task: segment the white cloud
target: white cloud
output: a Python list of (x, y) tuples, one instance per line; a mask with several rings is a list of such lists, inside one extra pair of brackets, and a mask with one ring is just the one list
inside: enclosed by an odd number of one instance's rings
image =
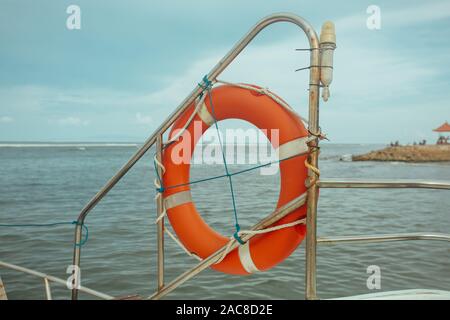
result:
[[(334, 81), (331, 86), (331, 97), (328, 103), (321, 102), (322, 118), (321, 124), (325, 131), (330, 133), (333, 142), (348, 142), (363, 141), (380, 142), (396, 135), (406, 141), (406, 135), (400, 132), (399, 127), (385, 120), (398, 117), (400, 113), (405, 114), (403, 126), (411, 139), (416, 139), (416, 131), (420, 129), (426, 132), (431, 124), (421, 121), (423, 114), (437, 109), (440, 104), (436, 99), (443, 99), (427, 91), (427, 85), (435, 85), (437, 79), (447, 71), (440, 69), (436, 60), (431, 64), (414, 56), (390, 47), (385, 43), (361, 42), (359, 37), (349, 42), (348, 38), (339, 43), (335, 55)], [(268, 87), (290, 104), (303, 116), (307, 116), (308, 108), (308, 71), (293, 72), (297, 68), (309, 65), (308, 53), (295, 52), (294, 48), (302, 46), (295, 37), (278, 43), (252, 46), (244, 51), (219, 78), (233, 82), (244, 82)], [(211, 57), (195, 60), (189, 68), (173, 77), (168, 86), (149, 95), (149, 100), (163, 104), (174, 103), (163, 115), (168, 115), (175, 107), (192, 89), (204, 73), (222, 56), (211, 52)], [(159, 124), (166, 116), (155, 117)], [(410, 108), (413, 101), (417, 107)]]
[(56, 121), (59, 125), (64, 126), (86, 126), (90, 123), (89, 122), (88, 120), (82, 120), (82, 119), (78, 117), (68, 116), (70, 117), (61, 118)]
[[(330, 103), (339, 96), (342, 105), (337, 107), (353, 106), (361, 102), (374, 104), (380, 101), (387, 101), (393, 98), (414, 96), (423, 93), (424, 84), (433, 83), (434, 79), (442, 74), (443, 70), (430, 65), (425, 61), (416, 59), (416, 57), (399, 52), (383, 45), (377, 49), (376, 45), (367, 46), (347, 42), (339, 46), (335, 53), (335, 61), (334, 80), (331, 86), (331, 94)], [(308, 53), (300, 53), (293, 50), (299, 46), (296, 37), (278, 43), (254, 46), (247, 49), (230, 66), (219, 78), (228, 81), (250, 83), (270, 88), (303, 115), (307, 114), (309, 71), (294, 72), (295, 69), (309, 65)], [(193, 62), (190, 68), (174, 77), (168, 86), (149, 95), (147, 99), (158, 103), (171, 102), (174, 106), (167, 110), (172, 111), (177, 104), (182, 101), (199, 80), (206, 70), (205, 66), (211, 66), (220, 59), (221, 55), (212, 55), (211, 57)], [(368, 107), (359, 105), (358, 108), (368, 109)]]
[(137, 113), (136, 114), (136, 121), (138, 124), (142, 124), (147, 125), (152, 123), (152, 117), (147, 115), (144, 115), (139, 112)]
[(406, 6), (398, 10), (386, 13), (385, 15), (393, 24), (402, 25), (409, 25), (412, 23), (435, 21), (443, 19), (450, 17), (450, 2), (446, 1), (441, 1), (435, 2), (425, 1), (422, 5), (414, 6)]
[(0, 123), (10, 123), (14, 121), (15, 120), (11, 117), (7, 116), (0, 116)]
[(415, 57), (404, 55), (395, 51), (384, 48), (382, 49), (362, 47), (355, 45), (340, 46), (335, 53), (335, 59), (334, 80), (331, 86), (332, 93), (342, 96), (346, 96), (348, 101), (369, 101), (373, 102), (378, 101), (387, 100), (391, 98), (407, 97), (408, 100), (413, 96), (418, 95), (422, 92), (425, 85), (432, 82), (443, 71), (430, 65), (425, 61), (417, 60)]
[[(326, 105), (321, 102), (323, 116), (322, 121), (323, 129), (332, 128), (338, 141), (350, 131), (345, 123), (360, 121), (361, 127), (370, 126), (375, 127), (373, 116), (380, 120), (391, 115), (391, 109), (406, 110), (404, 106), (414, 101), (419, 105), (416, 110), (411, 110), (408, 115), (419, 120), (422, 114), (418, 112), (422, 100), (415, 101), (415, 97), (428, 95), (428, 104), (423, 107), (435, 109), (435, 95), (427, 93), (425, 85), (436, 84), (435, 79), (447, 70), (436, 67), (443, 64), (436, 61), (417, 59), (412, 51), (399, 50), (389, 45), (387, 38), (379, 39), (374, 42), (353, 31), (362, 31), (354, 27), (361, 25), (365, 28), (365, 7), (360, 16), (353, 16), (336, 21), (338, 36), (338, 47), (335, 54), (334, 80), (331, 86), (331, 99)], [(229, 48), (224, 46), (193, 61), (189, 67), (176, 73), (162, 78), (165, 84), (162, 88), (147, 92), (118, 91), (101, 88), (77, 90), (65, 90), (49, 87), (32, 87), (0, 88), (0, 99), (10, 110), (38, 114), (49, 106), (60, 114), (82, 109), (93, 119), (100, 117), (109, 116), (109, 120), (102, 129), (111, 130), (125, 118), (133, 121), (123, 123), (124, 127), (137, 123), (148, 125), (157, 125), (165, 119), (191, 91), (208, 71), (219, 61)], [(219, 78), (233, 82), (246, 82), (268, 87), (289, 103), (304, 116), (307, 116), (308, 96), (308, 71), (294, 72), (297, 68), (309, 65), (308, 52), (297, 52), (293, 49), (306, 46), (306, 39), (300, 32), (298, 36), (276, 43), (260, 45), (257, 41), (244, 51)], [(382, 10), (382, 29), (386, 26), (385, 22), (396, 21), (397, 25), (442, 18), (450, 15), (450, 10), (445, 10), (450, 4), (441, 2), (394, 11)], [(60, 125), (85, 126), (90, 122), (73, 116), (53, 120)], [(368, 135), (363, 133), (357, 139), (366, 140)], [(360, 118), (351, 117), (355, 111), (359, 112)], [(381, 129), (386, 129), (390, 125), (383, 122)], [(373, 133), (377, 137), (385, 133)]]

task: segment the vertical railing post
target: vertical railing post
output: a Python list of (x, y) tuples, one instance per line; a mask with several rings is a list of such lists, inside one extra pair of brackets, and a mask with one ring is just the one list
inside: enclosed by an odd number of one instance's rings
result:
[[(317, 229), (317, 210), (318, 188), (315, 182), (318, 178), (315, 172), (310, 169), (308, 171), (308, 178), (305, 182), (308, 188), (307, 195), (307, 218), (306, 223), (307, 227), (306, 238), (306, 275), (305, 279), (306, 283), (306, 299), (317, 299), (316, 288), (316, 263)], [(310, 67), (309, 102), (309, 131), (314, 134), (319, 132), (319, 106), (320, 72), (320, 53), (317, 38), (311, 44)], [(314, 167), (318, 168), (318, 138), (309, 143), (311, 152), (308, 157), (308, 162)]]
[(75, 232), (74, 247), (72, 271), (72, 291), (71, 296), (72, 300), (77, 300), (78, 298), (78, 287), (79, 279), (76, 278), (81, 274), (77, 271), (79, 271), (81, 255), (81, 247), (80, 245), (82, 237), (82, 226), (83, 222), (82, 218), (79, 218), (77, 222)]
[(46, 299), (48, 300), (52, 300), (52, 297), (50, 284), (48, 278), (45, 277), (44, 280), (45, 289), (46, 293)]
[(310, 73), (309, 100), (309, 133), (317, 138), (310, 142), (310, 152), (308, 158), (309, 166), (306, 184), (308, 188), (307, 211), (306, 259), (306, 299), (318, 299), (317, 295), (316, 280), (317, 264), (316, 260), (317, 254), (316, 250), (317, 244), (317, 211), (318, 193), (319, 187), (318, 182), (320, 173), (318, 166), (319, 149), (318, 147), (319, 141), (322, 136), (319, 124), (319, 95), (321, 83), (324, 87), (323, 96), (324, 101), (327, 101), (329, 96), (329, 86), (332, 82), (333, 62), (334, 49), (336, 48), (336, 40), (334, 24), (328, 21), (323, 24), (320, 37), (320, 43), (317, 43), (317, 38), (311, 42)]
[[(161, 218), (157, 223), (157, 275), (158, 291), (162, 289), (164, 285), (164, 218)], [(156, 155), (157, 159), (161, 164), (162, 160), (162, 147), (163, 149), (162, 140), (162, 135), (160, 132), (157, 137), (156, 144)], [(164, 207), (164, 203), (163, 192), (160, 192), (160, 195), (157, 200), (157, 216), (163, 215)], [(163, 171), (162, 168), (158, 165), (157, 169), (159, 176), (162, 180)]]
[(0, 278), (0, 300), (8, 300), (5, 288), (2, 281), (1, 276)]

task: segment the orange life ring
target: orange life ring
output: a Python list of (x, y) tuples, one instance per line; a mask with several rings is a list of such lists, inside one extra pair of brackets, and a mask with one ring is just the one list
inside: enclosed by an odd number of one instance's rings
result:
[[(230, 85), (222, 85), (211, 90), (215, 120), (238, 119), (248, 121), (260, 129), (264, 129), (267, 137), (275, 148), (279, 148), (280, 158), (283, 150), (285, 160), (280, 162), (280, 179), (281, 185), (277, 208), (306, 192), (305, 181), (307, 177), (307, 169), (304, 164), (307, 150), (306, 141), (308, 133), (299, 116), (283, 107), (269, 96), (247, 89)], [(204, 259), (228, 243), (229, 239), (215, 231), (202, 219), (190, 197), (190, 163), (177, 163), (173, 161), (172, 152), (180, 152), (178, 144), (184, 139), (190, 138), (191, 156), (200, 137), (194, 135), (194, 121), (202, 121), (201, 135), (212, 125), (210, 100), (207, 96), (203, 106), (186, 129), (191, 134), (181, 137), (164, 150), (162, 160), (165, 170), (163, 177), (163, 186), (179, 186), (172, 188), (166, 188), (163, 193), (168, 217), (175, 232), (186, 249)], [(226, 273), (243, 275), (269, 269), (286, 259), (297, 247), (305, 237), (306, 227), (302, 224), (255, 236), (245, 244), (233, 250), (219, 263), (212, 266), (213, 269)], [(174, 123), (170, 134), (171, 138), (185, 125), (195, 108), (195, 102)], [(306, 204), (277, 222), (273, 226), (293, 222), (306, 216)], [(279, 145), (274, 145), (271, 135), (272, 129), (278, 129), (279, 137)], [(299, 153), (299, 146), (306, 149)]]

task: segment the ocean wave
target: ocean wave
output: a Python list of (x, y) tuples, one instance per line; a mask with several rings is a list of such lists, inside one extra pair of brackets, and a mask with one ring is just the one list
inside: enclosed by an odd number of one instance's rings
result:
[(340, 155), (340, 154), (338, 155), (321, 155), (320, 154), (319, 159), (323, 161), (323, 160), (327, 160), (344, 161), (348, 162), (352, 161), (352, 154), (344, 154)]

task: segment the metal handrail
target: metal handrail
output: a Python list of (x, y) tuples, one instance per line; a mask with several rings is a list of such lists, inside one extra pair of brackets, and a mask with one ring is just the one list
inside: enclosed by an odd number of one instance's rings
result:
[[(353, 243), (364, 243), (411, 240), (431, 240), (450, 241), (450, 235), (435, 233), (422, 233), (392, 234), (361, 236), (317, 237), (317, 205), (319, 188), (412, 188), (443, 189), (450, 190), (450, 182), (444, 182), (417, 180), (372, 180), (368, 181), (358, 180), (317, 180), (318, 176), (317, 172), (309, 169), (307, 178), (305, 182), (308, 187), (307, 194), (299, 197), (273, 212), (254, 226), (252, 230), (265, 228), (282, 218), (306, 202), (307, 208), (306, 226), (307, 224), (306, 243), (305, 294), (307, 299), (317, 299), (316, 288), (316, 244)], [(319, 116), (320, 66), (320, 54), (319, 39), (311, 24), (304, 19), (296, 15), (288, 13), (280, 13), (267, 16), (257, 23), (214, 67), (206, 76), (212, 83), (216, 82), (218, 77), (254, 38), (261, 31), (271, 24), (279, 22), (287, 22), (292, 23), (300, 27), (306, 35), (310, 46), (309, 110), (308, 123), (308, 130), (313, 136), (320, 133), (318, 117)], [(73, 259), (73, 265), (79, 268), (81, 257), (81, 246), (76, 244), (81, 243), (84, 221), (90, 212), (145, 154), (154, 144), (160, 151), (162, 146), (162, 137), (174, 122), (195, 100), (202, 93), (203, 88), (196, 86), (191, 92), (158, 128), (153, 133), (138, 150), (120, 169), (89, 201), (80, 211), (75, 228)], [(157, 224), (158, 276), (157, 292), (148, 298), (159, 299), (216, 262), (227, 248), (224, 246), (189, 270), (185, 272), (168, 284), (164, 285), (164, 244), (163, 239), (164, 221), (162, 218)], [(52, 299), (50, 282), (66, 285), (65, 280), (26, 268), (0, 261), (0, 266), (29, 274), (43, 279), (47, 298)], [(112, 296), (81, 286), (72, 290), (72, 299), (77, 299), (79, 291), (104, 299), (113, 299)], [(308, 156), (308, 162), (311, 168), (318, 167), (318, 152), (311, 152)], [(318, 138), (309, 143), (310, 150), (317, 150)], [(245, 242), (254, 236), (250, 234), (241, 236)], [(160, 214), (162, 201), (162, 196), (157, 204), (157, 210)], [(231, 248), (235, 249), (236, 243)]]
[[(406, 180), (363, 180), (350, 179), (346, 180), (318, 180), (317, 185), (321, 188), (416, 188), (439, 189), (446, 189), (450, 190), (450, 182), (444, 181)], [(322, 237), (314, 238), (315, 244), (324, 245), (328, 245), (338, 243), (367, 243), (418, 240), (429, 240), (450, 241), (450, 235), (439, 233), (407, 233), (405, 234), (387, 234), (362, 236)], [(220, 250), (204, 260), (193, 268), (185, 272), (165, 287), (164, 287), (149, 298), (152, 299), (159, 299), (166, 295), (177, 287), (203, 270), (212, 264), (217, 256), (225, 248), (221, 248)], [(316, 292), (316, 288), (312, 288), (310, 292), (305, 294), (307, 299), (317, 299), (317, 295), (311, 295), (311, 292)], [(316, 268), (315, 267), (306, 271), (311, 273), (310, 278), (316, 279)], [(310, 282), (311, 286), (315, 284)]]
[(414, 233), (392, 234), (368, 235), (343, 236), (327, 237), (317, 237), (317, 243), (321, 245), (332, 245), (338, 243), (377, 243), (382, 242), (403, 241), (422, 240), (426, 240), (445, 241), (450, 242), (450, 234), (438, 233), (420, 233)]
[[(413, 188), (450, 189), (450, 183), (444, 183), (420, 181), (344, 181), (320, 180), (314, 183), (318, 179), (316, 171), (309, 169), (306, 183), (308, 187), (307, 196), (307, 212), (306, 223), (307, 227), (306, 242), (305, 294), (307, 299), (317, 299), (316, 288), (316, 247), (318, 243), (326, 243), (323, 239), (317, 238), (317, 205), (319, 188)], [(259, 22), (227, 53), (206, 76), (210, 81), (215, 82), (217, 78), (254, 38), (262, 30), (275, 22), (288, 22), (299, 26), (307, 36), (310, 47), (309, 111), (308, 124), (309, 133), (315, 134), (320, 132), (318, 119), (319, 113), (320, 69), (320, 61), (319, 40), (316, 33), (311, 25), (301, 17), (288, 13), (281, 13), (268, 16)], [(82, 238), (82, 226), (88, 214), (144, 155), (155, 144), (159, 151), (162, 146), (162, 136), (174, 122), (195, 100), (201, 93), (203, 89), (197, 85), (175, 110), (144, 143), (143, 145), (125, 164), (96, 194), (80, 211), (75, 229), (74, 244), (80, 243)], [(157, 225), (158, 267), (158, 290), (151, 298), (157, 299), (165, 295), (215, 262), (220, 253), (225, 249), (224, 247), (205, 259), (192, 269), (185, 272), (166, 286), (164, 284), (163, 219)], [(81, 246), (75, 244), (73, 255), (73, 265), (79, 268), (81, 256)], [(311, 152), (308, 156), (308, 162), (311, 168), (318, 167), (318, 152)], [(309, 143), (311, 150), (317, 150), (318, 138)], [(77, 299), (79, 290), (75, 287), (72, 291), (72, 299)], [(255, 228), (268, 219), (272, 219), (276, 211), (255, 226)], [(381, 236), (387, 237), (382, 241), (394, 241), (395, 237), (388, 240), (387, 234)], [(337, 242), (352, 242), (341, 237)], [(161, 209), (160, 203), (157, 210)], [(287, 210), (284, 214), (290, 213)], [(358, 238), (362, 240), (362, 236)]]
[[(330, 179), (326, 180), (322, 179), (317, 182), (318, 188), (367, 188), (371, 189), (384, 188), (408, 188), (433, 189), (450, 190), (450, 181), (411, 180), (397, 179), (398, 180), (376, 179), (371, 180), (349, 179), (344, 180), (340, 179)], [(322, 245), (330, 245), (338, 243), (372, 243), (398, 241), (425, 240), (450, 241), (450, 234), (436, 233), (407, 233), (403, 234), (392, 234), (347, 236), (325, 237), (320, 237), (316, 238), (316, 243)], [(316, 269), (310, 271), (316, 274)], [(306, 299), (310, 298), (307, 294)]]
[[(0, 260), (0, 267), (2, 267), (24, 273), (43, 279), (46, 293), (47, 300), (51, 300), (52, 298), (51, 292), (50, 283), (51, 282), (57, 283), (66, 286), (68, 281), (63, 279), (40, 272), (27, 268), (13, 264), (7, 263)], [(103, 299), (114, 299), (114, 297), (92, 289), (83, 286), (79, 286), (78, 290), (87, 294)]]
[(450, 190), (450, 182), (448, 181), (415, 180), (406, 180), (402, 179), (396, 180), (376, 179), (372, 180), (346, 179), (347, 180), (332, 179), (322, 180), (321, 178), (318, 183), (319, 188), (412, 188), (435, 189), (445, 189)]
[[(291, 13), (279, 13), (267, 16), (258, 22), (216, 65), (206, 76), (210, 81), (215, 82), (217, 78), (254, 38), (262, 30), (273, 23), (282, 22), (292, 23), (300, 27), (306, 35), (310, 46), (310, 56), (309, 103), (308, 127), (309, 131), (314, 133), (319, 131), (318, 113), (320, 80), (320, 62), (319, 39), (312, 25), (304, 19)], [(82, 238), (82, 226), (88, 214), (117, 183), (157, 141), (175, 121), (201, 93), (203, 89), (197, 85), (192, 91), (175, 110), (144, 143), (144, 144), (127, 162), (97, 193), (82, 209), (78, 217), (75, 231), (74, 244), (80, 243)], [(318, 187), (314, 184), (308, 189), (307, 206), (310, 213), (307, 217), (307, 252), (306, 273), (307, 291), (315, 289), (315, 279), (310, 278), (310, 269), (315, 268), (316, 225), (317, 193)], [(73, 255), (73, 265), (79, 268), (81, 257), (81, 246), (75, 245)], [(158, 290), (163, 289), (163, 263), (158, 260)], [(318, 167), (318, 156), (315, 152), (308, 156), (309, 163), (313, 166)], [(158, 251), (162, 249), (162, 235), (161, 228), (163, 221), (158, 224)], [(309, 169), (308, 178), (311, 182), (315, 179), (315, 173)], [(318, 147), (318, 138), (309, 143), (312, 148)], [(77, 299), (78, 291), (75, 287), (72, 291), (72, 299)], [(158, 259), (162, 259), (164, 254), (158, 252)], [(78, 275), (74, 272), (74, 280)], [(157, 148), (162, 147), (157, 144)]]
[[(415, 233), (368, 235), (336, 236), (324, 236), (316, 238), (316, 244), (321, 245), (331, 245), (343, 243), (372, 243), (421, 240), (432, 241), (443, 241), (450, 242), (450, 234), (428, 232), (428, 233), (421, 232)], [(318, 185), (322, 188), (416, 188), (439, 189), (450, 189), (450, 182), (442, 181), (408, 180), (358, 180), (354, 179), (342, 180), (319, 180)], [(174, 290), (180, 285), (215, 263), (224, 251), (226, 246), (224, 246), (191, 269), (185, 272), (168, 284), (159, 288), (149, 299), (159, 299), (163, 297)], [(305, 199), (302, 195), (277, 210), (257, 224), (251, 229), (254, 230), (264, 228), (272, 224), (285, 216), (305, 203)], [(66, 281), (43, 273), (15, 265), (0, 261), (0, 266), (34, 275), (44, 279), (47, 299), (51, 299), (51, 295), (49, 282), (55, 282), (61, 284), (66, 285)], [(81, 287), (77, 290), (104, 299), (114, 299), (114, 297), (85, 287)], [(253, 235), (244, 235), (243, 238), (247, 242)], [(305, 297), (310, 299), (313, 297)]]

